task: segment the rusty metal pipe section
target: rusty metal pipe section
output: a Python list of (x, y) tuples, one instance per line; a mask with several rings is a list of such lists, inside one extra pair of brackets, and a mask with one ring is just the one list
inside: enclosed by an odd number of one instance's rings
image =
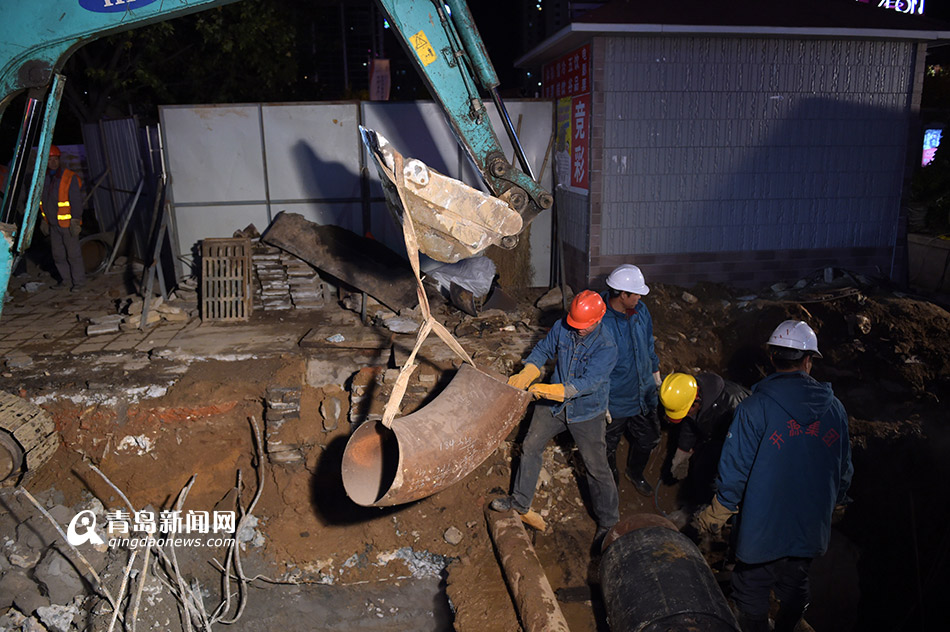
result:
[(683, 632), (701, 630), (705, 632), (738, 632), (740, 628), (719, 587), (712, 572), (698, 548), (669, 521), (657, 515), (638, 514), (615, 525), (605, 538), (604, 551), (600, 566), (600, 581), (611, 632)]
[(492, 538), (523, 627), (526, 632), (569, 632), (568, 625), (558, 604), (557, 599), (520, 518), (512, 511), (504, 513), (492, 512), (486, 506), (485, 513)]
[(342, 477), (346, 493), (357, 504), (365, 506), (389, 506), (411, 502), (431, 495), (461, 480), (485, 460), (523, 417), (531, 395), (464, 363), (443, 392), (419, 411), (394, 420), (390, 431), (380, 423), (364, 423), (350, 436), (343, 456)]

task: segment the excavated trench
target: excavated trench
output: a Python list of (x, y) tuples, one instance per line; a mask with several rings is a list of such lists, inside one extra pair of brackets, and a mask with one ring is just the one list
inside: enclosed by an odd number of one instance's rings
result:
[[(436, 495), (392, 508), (359, 507), (346, 496), (340, 467), (351, 422), (376, 418), (393, 381), (392, 358), (370, 360), (364, 352), (335, 359), (321, 350), (260, 359), (191, 362), (161, 397), (97, 402), (55, 397), (55, 389), (70, 390), (64, 383), (43, 386), (42, 362), (22, 370), (7, 368), (25, 396), (41, 396), (61, 431), (64, 447), (29, 482), (28, 488), (48, 506), (74, 510), (95, 495), (109, 508), (120, 501), (87, 465), (93, 462), (137, 506), (168, 507), (193, 475), (197, 475), (183, 510), (206, 511), (249, 503), (262, 480), (255, 525), (244, 535), (244, 572), (269, 578), (253, 582), (238, 629), (459, 630), (515, 630), (519, 627), (481, 515), (484, 501), (509, 489), (512, 451), (516, 454), (518, 429), (468, 477)], [(816, 630), (939, 630), (938, 597), (950, 584), (946, 562), (950, 508), (943, 486), (950, 473), (950, 426), (940, 404), (950, 398), (950, 315), (935, 305), (867, 287), (848, 295), (835, 289), (783, 295), (763, 293), (754, 300), (720, 286), (698, 286), (685, 297), (682, 288), (657, 286), (646, 299), (653, 315), (662, 371), (713, 369), (748, 386), (768, 371), (760, 342), (785, 316), (807, 319), (818, 331), (825, 360), (816, 365), (815, 377), (832, 382), (850, 415), (855, 467), (852, 505), (835, 528), (830, 554), (815, 563), (810, 621)], [(554, 588), (592, 588), (595, 601), (561, 604), (572, 630), (607, 630), (596, 595), (588, 548), (593, 526), (574, 472), (569, 444), (550, 446), (536, 504), (551, 526), (545, 534), (532, 533), (533, 543)], [(512, 332), (478, 330), (460, 342), (498, 373), (509, 373), (543, 329), (517, 339)], [(449, 361), (428, 364), (410, 387), (404, 414), (430, 402), (454, 371)], [(200, 581), (211, 609), (217, 604), (221, 575), (209, 559), (224, 560), (223, 551), (191, 553), (182, 564)], [(621, 513), (674, 511), (682, 486), (661, 485), (656, 500), (643, 498), (621, 484)], [(156, 587), (154, 603), (141, 611), (140, 628), (148, 621), (175, 628), (179, 619), (173, 598)], [(20, 539), (20, 523), (35, 519), (35, 510), (4, 495), (6, 520)], [(296, 414), (282, 414), (279, 434), (268, 436), (268, 415), (296, 397)], [(102, 572), (111, 587), (119, 586), (126, 559), (116, 559)], [(662, 447), (651, 461), (647, 475), (657, 481), (666, 475)], [(259, 459), (250, 417), (260, 423), (263, 442)], [(537, 324), (539, 314), (528, 306), (521, 319)], [(446, 320), (468, 321), (445, 309)], [(712, 559), (714, 570), (727, 569), (722, 560)], [(234, 497), (240, 470), (241, 499)]]

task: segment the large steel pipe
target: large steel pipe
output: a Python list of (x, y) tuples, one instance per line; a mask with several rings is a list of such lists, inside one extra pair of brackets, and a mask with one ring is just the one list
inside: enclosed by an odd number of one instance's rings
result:
[(343, 456), (342, 477), (346, 492), (353, 501), (364, 506), (390, 506), (409, 502), (429, 496), (461, 480), (487, 458), (523, 416), (531, 397), (526, 391), (510, 387), (504, 382), (465, 363), (442, 393), (420, 410), (394, 421), (390, 430), (379, 423), (364, 423), (350, 437)]
[(605, 548), (600, 566), (600, 580), (611, 632), (736, 632), (740, 629), (709, 567), (698, 548), (669, 521), (657, 515), (639, 514), (617, 524), (605, 538)]

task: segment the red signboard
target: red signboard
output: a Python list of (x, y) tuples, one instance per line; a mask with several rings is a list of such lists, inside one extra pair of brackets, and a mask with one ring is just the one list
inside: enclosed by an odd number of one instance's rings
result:
[(590, 67), (591, 59), (589, 43), (544, 66), (543, 71), (543, 96), (558, 99), (557, 118), (557, 147), (555, 157), (557, 185), (585, 195), (589, 187), (590, 146), (589, 141), (591, 100), (590, 93), (592, 89)]
[(547, 98), (558, 98), (589, 93), (591, 89), (590, 74), (590, 45), (588, 44), (544, 66), (543, 71), (543, 95)]
[(571, 164), (571, 187), (579, 189), (588, 189), (589, 177), (589, 151), (590, 105), (591, 101), (589, 93), (579, 96), (572, 97), (571, 118), (572, 149)]

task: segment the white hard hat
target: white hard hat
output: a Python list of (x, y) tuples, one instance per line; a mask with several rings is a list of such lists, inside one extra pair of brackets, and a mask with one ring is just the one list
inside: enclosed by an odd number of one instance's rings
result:
[(606, 283), (608, 287), (614, 290), (628, 292), (640, 295), (647, 295), (650, 291), (645, 282), (643, 274), (637, 266), (630, 264), (623, 264), (612, 271), (607, 278)]
[(809, 325), (802, 321), (792, 320), (785, 320), (772, 333), (767, 344), (771, 346), (779, 347), (810, 353), (819, 358), (823, 357), (818, 348), (816, 334)]

